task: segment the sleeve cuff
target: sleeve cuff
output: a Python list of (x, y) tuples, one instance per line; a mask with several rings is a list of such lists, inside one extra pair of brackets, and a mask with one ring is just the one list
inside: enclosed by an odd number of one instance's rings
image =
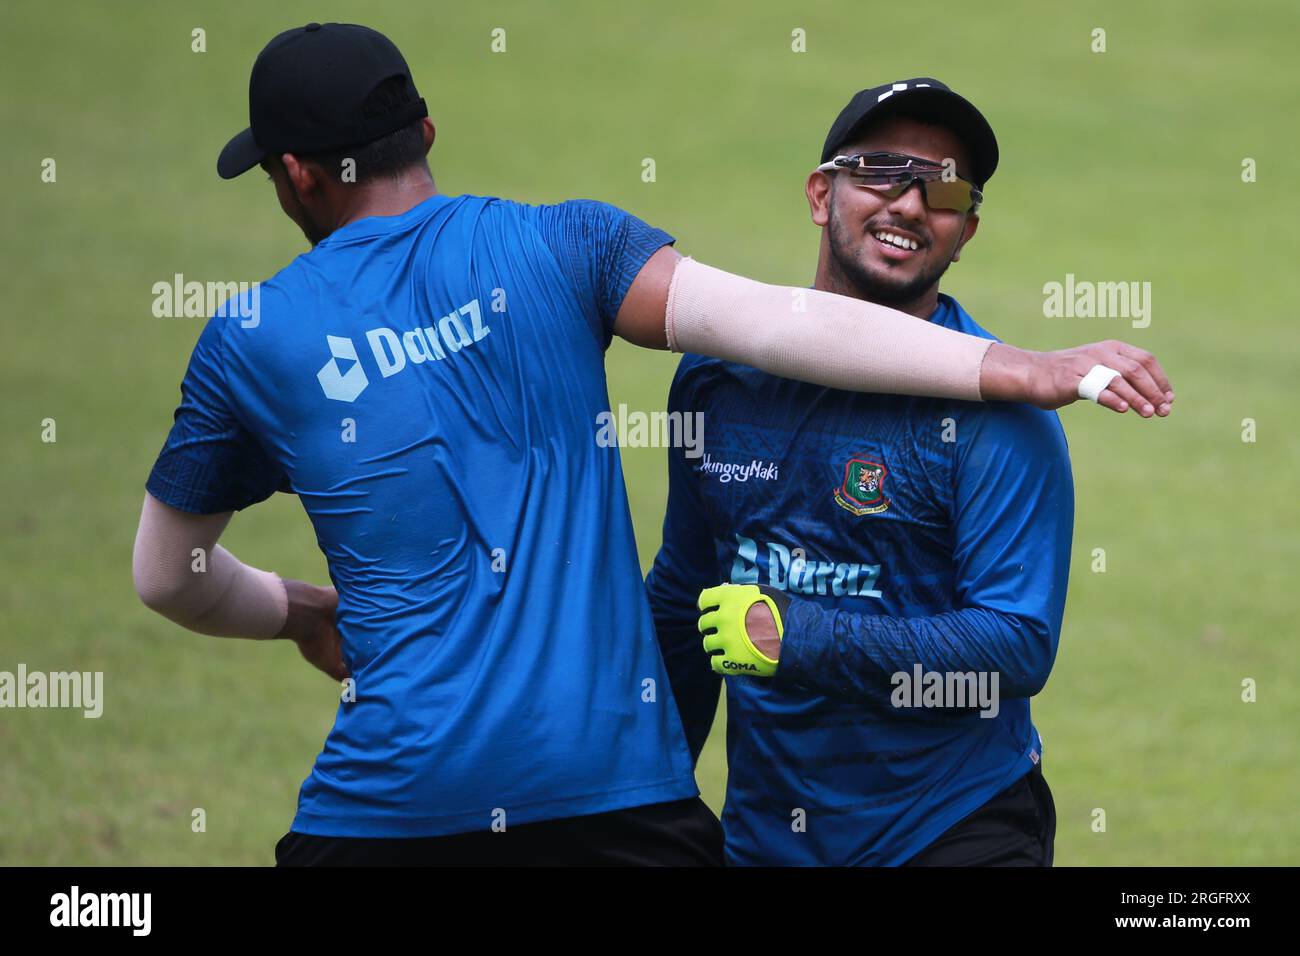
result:
[(821, 683), (820, 676), (826, 672), (828, 659), (833, 654), (835, 611), (823, 609), (812, 601), (791, 598), (782, 641), (779, 663), (775, 676), (776, 682), (797, 684), (806, 688), (818, 689)]

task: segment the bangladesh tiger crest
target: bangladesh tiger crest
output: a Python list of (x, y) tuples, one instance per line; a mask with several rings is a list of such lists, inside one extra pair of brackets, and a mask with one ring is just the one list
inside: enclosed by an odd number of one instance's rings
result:
[(859, 458), (852, 458), (846, 463), (843, 482), (835, 492), (834, 497), (837, 504), (856, 516), (860, 516), (882, 512), (888, 508), (890, 503), (884, 493), (884, 484), (888, 471), (882, 464)]

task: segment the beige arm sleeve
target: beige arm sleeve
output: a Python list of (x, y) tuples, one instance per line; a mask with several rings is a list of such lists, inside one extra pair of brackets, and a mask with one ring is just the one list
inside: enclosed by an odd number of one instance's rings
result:
[(231, 519), (230, 513), (206, 516), (193, 515), (171, 508), (146, 493), (134, 547), (133, 575), (136, 591), (145, 605), (185, 628), (204, 634), (229, 637), (270, 638), (279, 634), (288, 617), (288, 596), (283, 582), (276, 574), (247, 566), (216, 542)]
[(980, 369), (992, 341), (959, 333), (873, 303), (815, 290), (763, 284), (684, 258), (677, 263), (670, 286), (666, 310), (667, 343), (671, 351), (696, 353), (749, 365), (778, 376), (846, 390), (980, 400)]

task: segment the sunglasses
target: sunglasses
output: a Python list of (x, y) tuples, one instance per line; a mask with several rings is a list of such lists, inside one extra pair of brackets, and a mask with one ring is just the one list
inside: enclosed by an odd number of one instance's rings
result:
[(982, 191), (967, 180), (953, 177), (942, 164), (902, 154), (886, 153), (868, 153), (837, 157), (817, 167), (820, 172), (846, 172), (854, 184), (874, 190), (891, 199), (902, 195), (915, 184), (919, 186), (926, 203), (930, 208), (960, 212), (977, 212), (983, 200)]

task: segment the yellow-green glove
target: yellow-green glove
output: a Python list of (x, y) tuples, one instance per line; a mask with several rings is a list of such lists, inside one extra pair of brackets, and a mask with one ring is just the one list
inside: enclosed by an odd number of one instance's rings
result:
[(784, 635), (784, 615), (789, 603), (788, 597), (779, 590), (751, 584), (744, 585), (724, 584), (701, 592), (697, 605), (702, 612), (697, 627), (704, 636), (703, 646), (706, 653), (711, 655), (711, 665), (714, 671), (725, 676), (770, 677), (776, 672), (778, 661), (762, 653), (750, 638), (746, 626), (746, 614), (754, 604), (766, 604), (774, 619), (778, 638)]

